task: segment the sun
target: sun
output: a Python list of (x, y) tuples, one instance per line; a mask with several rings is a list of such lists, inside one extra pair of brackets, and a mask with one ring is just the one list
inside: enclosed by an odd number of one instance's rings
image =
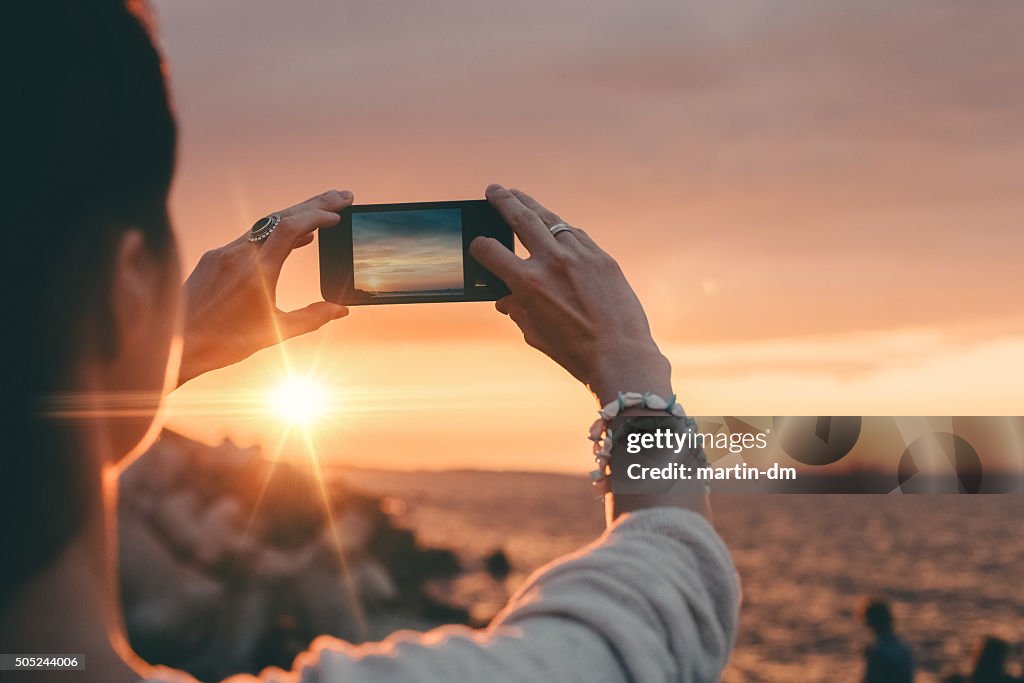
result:
[(271, 390), (269, 398), (270, 408), (273, 415), (285, 422), (294, 425), (307, 426), (325, 415), (330, 406), (331, 394), (323, 384), (311, 377), (299, 375), (292, 375), (286, 377)]

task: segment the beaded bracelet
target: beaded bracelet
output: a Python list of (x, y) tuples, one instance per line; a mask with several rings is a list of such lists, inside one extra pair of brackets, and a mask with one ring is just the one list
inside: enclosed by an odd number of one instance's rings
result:
[(687, 417), (681, 404), (677, 403), (675, 394), (671, 395), (667, 400), (653, 393), (619, 392), (616, 400), (609, 403), (599, 410), (599, 417), (590, 428), (588, 437), (593, 443), (593, 450), (598, 468), (590, 472), (591, 482), (602, 495), (609, 492), (608, 465), (613, 446), (612, 421), (624, 410), (637, 407), (664, 412), (674, 417), (683, 418), (694, 424), (693, 420)]

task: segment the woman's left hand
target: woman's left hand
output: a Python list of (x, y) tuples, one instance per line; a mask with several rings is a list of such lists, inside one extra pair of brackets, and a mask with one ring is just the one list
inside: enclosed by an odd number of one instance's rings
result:
[(348, 315), (347, 307), (322, 301), (291, 312), (280, 311), (276, 304), (276, 288), (284, 262), (293, 250), (311, 243), (315, 229), (336, 225), (340, 219), (338, 212), (352, 204), (352, 192), (331, 190), (277, 213), (282, 218), (274, 231), (262, 242), (253, 243), (248, 240), (249, 231), (227, 245), (205, 253), (184, 285), (185, 302), (184, 341), (179, 379), (179, 385), (200, 374), (238, 362), (258, 351), (290, 338), (316, 330), (328, 322)]

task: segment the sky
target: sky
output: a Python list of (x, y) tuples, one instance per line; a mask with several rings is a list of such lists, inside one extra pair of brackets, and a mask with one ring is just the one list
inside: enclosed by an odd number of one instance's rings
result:
[[(1024, 251), (1024, 44), (1019, 40), (1024, 4), (1012, 0), (962, 3), (949, 0), (701, 3), (667, 0), (357, 2), (157, 0), (153, 2), (181, 131), (179, 166), (171, 203), (186, 268), (259, 217), (331, 187), (353, 190), (357, 203), (478, 199), (490, 181), (522, 188), (592, 236), (618, 259), (648, 311), (655, 337), (674, 365), (674, 386), (691, 414), (713, 415), (829, 414), (1018, 415), (1023, 412), (1024, 322), (1019, 267)], [(484, 303), (364, 307), (319, 332), (187, 384), (171, 400), (170, 426), (200, 438), (267, 444), (267, 423), (196, 409), (243, 388), (259, 393), (284, 372), (312, 372), (337, 389), (349, 411), (317, 431), (319, 449), (335, 459), (379, 466), (583, 470), (590, 461), (585, 435), (594, 402), (569, 376), (523, 343), (513, 324)], [(294, 254), (281, 279), (279, 305), (293, 309), (319, 297), (315, 245)]]
[(462, 236), (461, 209), (434, 209), (410, 211), (356, 212), (352, 214), (353, 275), (355, 288), (370, 292), (408, 292), (430, 290), (462, 290), (464, 286), (462, 254)]

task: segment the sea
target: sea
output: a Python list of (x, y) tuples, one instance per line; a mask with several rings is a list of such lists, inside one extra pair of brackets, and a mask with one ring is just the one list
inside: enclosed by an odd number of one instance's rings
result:
[[(1013, 671), (1021, 666), (1024, 635), (1024, 495), (936, 495), (712, 494), (715, 524), (732, 552), (743, 586), (740, 637), (723, 679), (724, 683), (853, 683), (861, 680), (863, 651), (870, 638), (855, 614), (864, 596), (880, 596), (892, 601), (898, 632), (911, 645), (918, 667), (917, 683), (932, 683), (966, 666), (976, 641), (985, 634), (999, 635), (1014, 644)], [(559, 474), (467, 471), (425, 472), (346, 470), (335, 473), (350, 487), (386, 496), (384, 504), (400, 523), (415, 530), (420, 543), (455, 549), (466, 569), (458, 578), (431, 586), (439, 598), (469, 607), (476, 621), (486, 621), (531, 573), (548, 562), (595, 539), (603, 529), (603, 510), (585, 478)], [(498, 549), (505, 553), (513, 568), (509, 577), (499, 581), (484, 571), (484, 559)]]

